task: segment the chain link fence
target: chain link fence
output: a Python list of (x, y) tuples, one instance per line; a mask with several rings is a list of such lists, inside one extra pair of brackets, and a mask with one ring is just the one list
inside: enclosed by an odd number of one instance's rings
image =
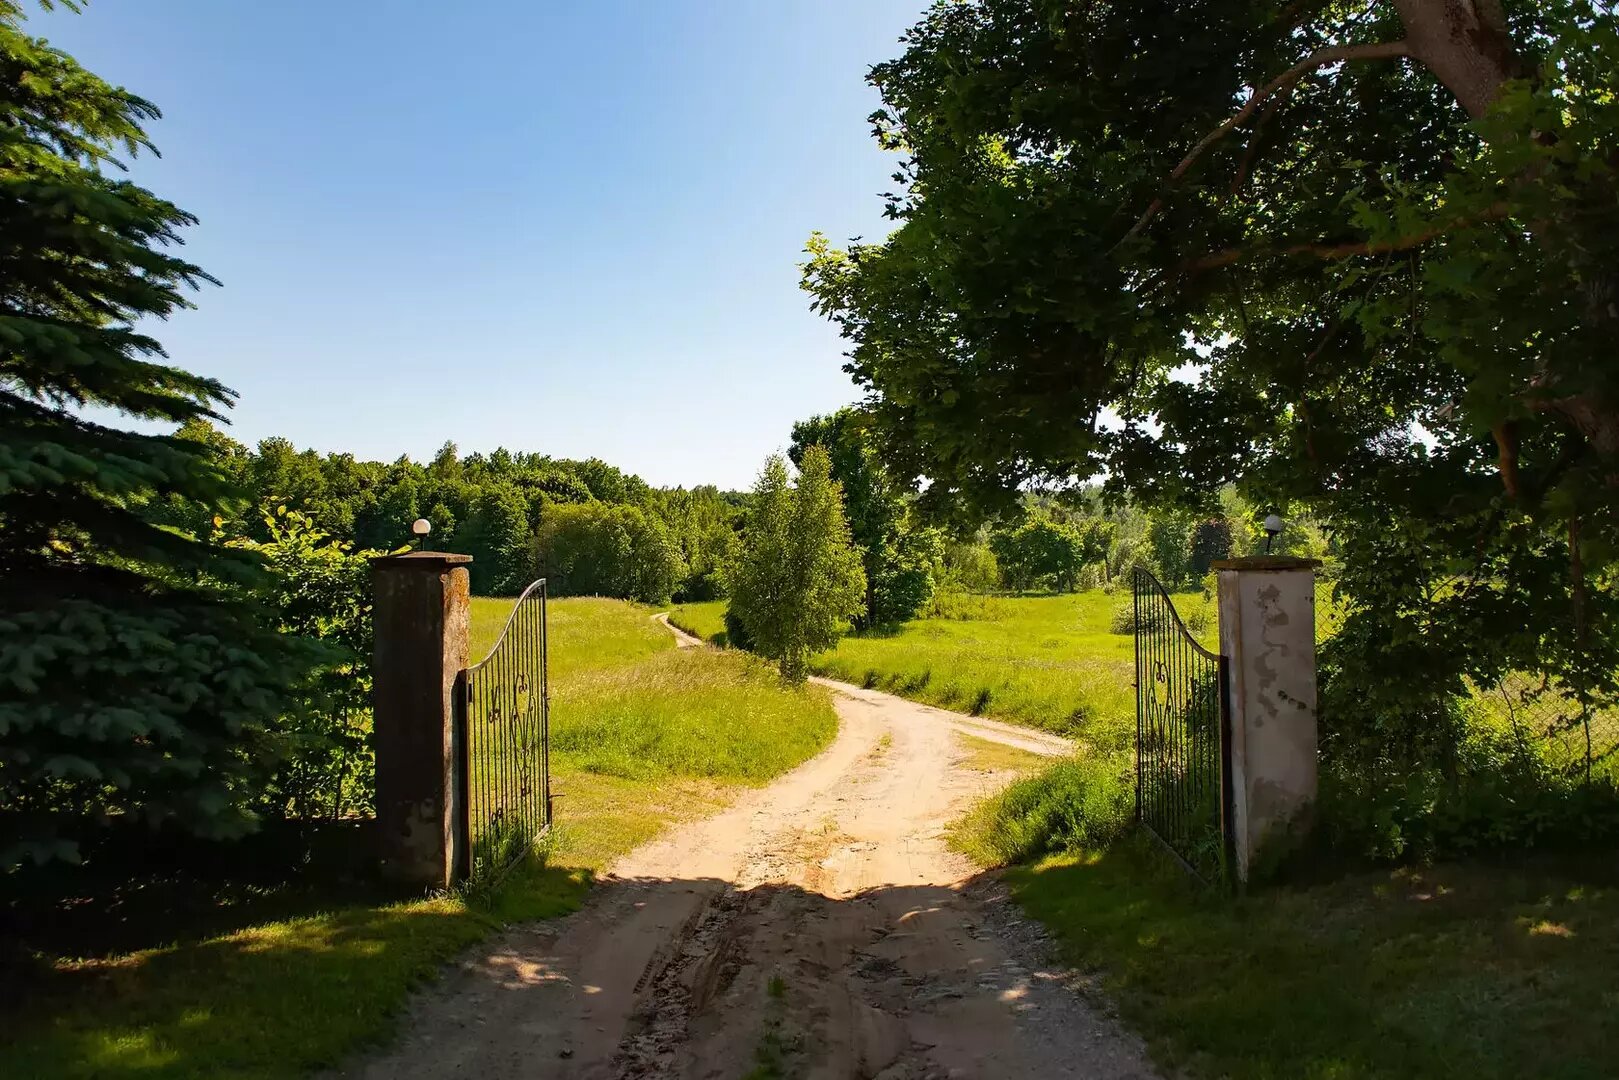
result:
[(1528, 748), (1536, 750), (1549, 767), (1571, 777), (1609, 777), (1619, 780), (1619, 707), (1584, 707), (1572, 689), (1547, 675), (1515, 671), (1491, 686), (1474, 685), (1474, 698), (1483, 716)]

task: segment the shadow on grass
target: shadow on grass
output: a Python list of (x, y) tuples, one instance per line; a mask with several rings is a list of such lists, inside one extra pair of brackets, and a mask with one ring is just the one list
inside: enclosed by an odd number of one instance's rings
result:
[(1167, 1063), (1200, 1075), (1255, 1077), (1610, 1077), (1619, 1058), (1619, 968), (1619, 868), (1612, 854), (1350, 873), (1329, 881), (1277, 886), (1239, 898), (1205, 893), (1138, 840), (1092, 858), (1059, 858), (1007, 872), (1019, 903), (1053, 930), (1072, 961), (1100, 969), (1126, 1020), (1146, 1034)]
[(449, 895), (397, 901), (378, 885), (336, 888), (288, 888), (226, 908), (212, 920), (213, 936), (181, 917), (169, 921), (170, 943), (90, 959), (64, 952), (43, 955), (11, 984), (21, 990), (0, 1013), (0, 1043), (6, 1076), (146, 1076), (296, 1075), (335, 1062), (354, 1045), (381, 1037), (412, 988), (433, 975), (442, 963), (507, 920), (553, 917), (578, 907), (589, 881), (585, 872), (523, 865), (488, 900), (472, 906)]

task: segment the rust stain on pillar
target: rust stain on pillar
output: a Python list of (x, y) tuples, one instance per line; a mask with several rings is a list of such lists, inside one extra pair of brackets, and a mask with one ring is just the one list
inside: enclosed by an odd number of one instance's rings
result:
[(458, 674), (467, 665), (470, 615), (468, 555), (433, 552), (415, 552), (374, 559), (374, 689), (377, 807), (377, 829), (384, 872), (395, 879), (437, 888), (450, 885), (457, 859), (453, 785), (455, 746), (453, 695)]

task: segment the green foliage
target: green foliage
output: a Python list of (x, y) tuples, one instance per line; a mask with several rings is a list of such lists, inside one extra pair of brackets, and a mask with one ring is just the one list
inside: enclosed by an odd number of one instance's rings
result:
[(1022, 779), (980, 803), (952, 829), (951, 844), (985, 866), (1002, 866), (1029, 860), (1049, 853), (1095, 851), (1107, 848), (1133, 826), (1135, 809), (1132, 764), (1127, 756), (1107, 757), (1096, 755), (1062, 761), (1033, 776)]
[(473, 591), (485, 595), (518, 595), (537, 576), (533, 571), (531, 531), (528, 524), (526, 506), (519, 489), (512, 486), (492, 485), (481, 490), (473, 502), (469, 513), (455, 530), (449, 549), (474, 557), (469, 572)]
[(256, 798), (263, 815), (305, 821), (373, 813), (375, 801), (375, 758), (371, 741), (373, 624), (370, 559), (383, 552), (354, 550), (316, 529), (308, 515), (280, 506), (262, 516), (269, 540), (235, 539), (230, 546), (255, 552), (265, 560), (269, 581), (258, 589), (258, 597), (277, 617), (276, 630), (325, 646), (325, 661), (298, 687), (288, 710), (271, 725), (269, 742), (275, 765)]
[(927, 602), (938, 582), (944, 537), (937, 530), (923, 527), (912, 520), (908, 494), (883, 466), (861, 415), (848, 409), (794, 424), (789, 456), (800, 467), (810, 446), (823, 446), (831, 460), (831, 476), (841, 485), (852, 540), (860, 551), (866, 579), (865, 609), (855, 621), (862, 626), (898, 624), (915, 616)]
[(590, 503), (552, 507), (543, 519), (537, 539), (539, 565), (556, 595), (598, 595), (658, 604), (667, 603), (681, 572), (678, 550), (659, 519), (635, 506)]
[[(209, 545), (198, 533), (160, 524), (162, 513), (186, 513), (193, 529), (231, 503), (233, 463), (216, 447), (192, 438), (196, 422), (226, 409), (235, 395), (217, 382), (166, 365), (160, 342), (138, 330), (189, 306), (187, 294), (212, 278), (171, 253), (191, 215), (121, 176), (119, 156), (151, 148), (142, 125), (159, 115), (154, 105), (83, 70), (72, 58), (23, 32), (20, 6), (0, 4), (0, 401), (0, 649), (0, 865), (76, 857), (78, 838), (101, 823), (121, 817), (208, 835), (232, 835), (253, 827), (250, 805), (268, 727), (308, 659), (295, 643), (265, 628), (269, 619), (220, 584), (254, 580), (258, 559)], [(181, 437), (118, 430), (87, 418), (90, 414), (188, 426)]]
[(1001, 585), (1002, 577), (996, 556), (990, 544), (973, 541), (947, 542), (942, 557), (941, 589), (980, 593), (992, 592)]
[(784, 461), (779, 456), (769, 459), (754, 490), (738, 555), (725, 574), (730, 607), (756, 652), (777, 662), (784, 678), (797, 682), (805, 677), (810, 656), (835, 644), (861, 609), (866, 580), (843, 513), (841, 488), (831, 477), (831, 460), (825, 448), (815, 444), (804, 452), (797, 486), (790, 486)]
[[(1048, 0), (974, 0), (936, 3), (871, 79), (884, 101), (873, 122), (878, 143), (905, 154), (887, 207), (897, 231), (843, 251), (812, 237), (803, 280), (816, 308), (840, 326), (887, 467), (926, 480), (925, 503), (986, 513), (1017, 504), (1031, 486), (1072, 493), (1088, 478), (1105, 475), (1110, 495), (1208, 520), (1221, 512), (1239, 555), (1254, 550), (1252, 531), (1220, 505), (1229, 482), (1257, 507), (1318, 520), (1341, 558), (1346, 640), (1328, 694), (1343, 704), (1336, 740), (1402, 748), (1414, 726), (1441, 740), (1469, 679), (1514, 670), (1547, 674), (1597, 709), (1619, 702), (1619, 311), (1610, 301), (1619, 285), (1619, 35), (1611, 4), (1310, 4), (1067, 5)], [(1170, 586), (1197, 577), (1211, 548), (1162, 515), (1146, 531), (1121, 534), (1108, 568), (1150, 561)], [(1307, 527), (1283, 532), (1276, 549), (1321, 554), (1326, 537)], [(1366, 53), (1370, 46), (1405, 41), (1408, 60)], [(1360, 694), (1391, 709), (1384, 719), (1348, 705)]]
[(1215, 561), (1233, 558), (1235, 541), (1231, 524), (1226, 518), (1215, 517), (1196, 522), (1191, 532), (1188, 570), (1191, 577), (1201, 579), (1210, 573), (1212, 565)]
[(681, 602), (713, 600), (723, 595), (722, 569), (734, 550), (740, 511), (735, 498), (729, 498), (713, 486), (699, 486), (690, 490), (678, 489), (654, 493), (652, 500), (678, 548), (685, 573), (674, 592), (674, 599)]
[(1063, 592), (1075, 591), (1079, 587), (1082, 570), (1102, 560), (1106, 553), (1111, 529), (1105, 523), (1092, 520), (1081, 526), (1070, 525), (1044, 516), (1036, 516), (1014, 529), (991, 533), (990, 543), (1002, 575), (1011, 588), (1022, 591), (1042, 585)]

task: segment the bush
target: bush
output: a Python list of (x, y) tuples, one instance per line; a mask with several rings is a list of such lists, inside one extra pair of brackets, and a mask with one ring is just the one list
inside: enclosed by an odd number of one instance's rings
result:
[(658, 604), (667, 603), (682, 572), (679, 553), (661, 520), (635, 506), (588, 503), (548, 507), (536, 538), (537, 557), (554, 595), (593, 595)]
[(953, 829), (951, 844), (983, 865), (997, 866), (1026, 861), (1045, 854), (1105, 848), (1125, 833), (1134, 821), (1134, 792), (1129, 758), (1124, 756), (1089, 756), (1058, 762), (1037, 775), (1019, 781), (981, 803)]
[(745, 624), (728, 606), (724, 614), (725, 636), (725, 644), (729, 647), (752, 652), (754, 648), (754, 642)]
[[(1115, 601), (1110, 620), (1110, 629), (1113, 634), (1130, 635), (1137, 633), (1138, 623), (1133, 590)], [(1156, 630), (1160, 617), (1160, 607), (1150, 604), (1142, 613), (1139, 630), (1148, 631)]]
[(1008, 604), (1000, 598), (973, 593), (951, 590), (937, 592), (921, 615), (925, 618), (964, 621), (993, 621), (1005, 618), (1011, 613)]
[(235, 540), (229, 545), (262, 555), (271, 577), (257, 596), (279, 619), (276, 630), (321, 644), (325, 660), (294, 690), (292, 710), (280, 717), (271, 728), (275, 764), (258, 798), (260, 811), (267, 817), (301, 820), (331, 820), (375, 811), (375, 761), (372, 743), (372, 593), (370, 559), (382, 552), (356, 551), (316, 529), (308, 515), (280, 506), (262, 516), (270, 541)]

